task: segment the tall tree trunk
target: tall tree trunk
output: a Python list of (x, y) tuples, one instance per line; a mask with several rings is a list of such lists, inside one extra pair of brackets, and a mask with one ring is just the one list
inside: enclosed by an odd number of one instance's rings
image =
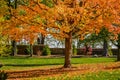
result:
[(71, 61), (72, 49), (72, 33), (69, 34), (70, 37), (65, 39), (65, 57), (64, 68), (70, 68), (71, 66)]
[(37, 44), (40, 45), (41, 44), (40, 37), (38, 37), (37, 40)]
[(44, 45), (44, 41), (45, 37), (41, 34), (37, 39), (37, 44), (39, 45), (40, 44)]
[(108, 53), (108, 45), (107, 40), (104, 39), (104, 43), (103, 47), (104, 53), (103, 51), (103, 56), (106, 56)]
[(117, 44), (118, 50), (117, 57), (117, 61), (120, 61), (120, 34), (118, 34), (118, 41), (117, 39), (118, 46)]
[(41, 44), (43, 44), (44, 46), (44, 41), (45, 37), (41, 34)]
[(15, 10), (17, 7), (17, 0), (15, 0)]
[[(13, 56), (17, 55), (17, 48), (16, 41), (14, 40), (12, 40), (12, 46), (13, 47), (12, 50), (13, 48), (12, 53), (11, 55)], [(8, 7), (10, 8), (11, 6), (11, 0), (8, 0)], [(17, 7), (17, 0), (15, 0), (15, 5), (14, 3), (15, 6), (15, 10)], [(11, 8), (10, 10), (9, 8), (10, 18), (12, 16), (11, 13)]]
[(118, 47), (117, 59), (117, 61), (120, 61), (120, 47)]
[(33, 55), (33, 46), (34, 45), (30, 44), (30, 57), (34, 56)]
[(10, 5), (11, 1), (9, 0), (8, 1), (8, 7), (10, 7)]
[(14, 39), (12, 42), (12, 54), (10, 55), (14, 56), (17, 55), (17, 48), (16, 41)]
[(81, 40), (77, 39), (77, 48), (80, 48), (81, 44), (80, 45), (80, 41)]
[(7, 0), (7, 4), (9, 8), (8, 7), (9, 14), (6, 15), (10, 16), (6, 18), (9, 20), (10, 20), (11, 16), (12, 16), (10, 6), (11, 8), (11, 1), (9, 0)]

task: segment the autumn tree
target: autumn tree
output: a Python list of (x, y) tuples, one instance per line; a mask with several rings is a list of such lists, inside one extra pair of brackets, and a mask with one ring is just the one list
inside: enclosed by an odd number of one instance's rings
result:
[[(113, 22), (117, 23), (118, 19), (119, 19), (118, 16), (117, 12), (113, 6), (114, 5), (116, 5), (116, 1), (114, 0), (106, 1), (108, 0), (101, 1), (103, 0), (83, 0), (79, 2), (78, 0), (64, 0), (63, 2), (61, 1), (48, 11), (48, 14), (46, 14), (46, 18), (48, 23), (46, 24), (49, 25), (49, 33), (56, 37), (61, 37), (65, 39), (65, 62), (64, 67), (71, 67), (70, 59), (72, 52), (72, 39), (78, 37), (80, 37), (80, 39), (84, 39), (87, 35), (88, 34), (94, 33), (98, 34), (103, 27), (105, 26), (105, 28), (109, 30), (111, 33), (112, 31), (116, 32), (114, 28), (117, 28), (113, 26), (112, 25)], [(112, 33), (115, 34), (117, 33)]]
[[(2, 12), (5, 14), (3, 16), (5, 20), (3, 23), (2, 21), (2, 24), (4, 27), (6, 23), (6, 20), (10, 20), (12, 16), (11, 11), (11, 9), (16, 9), (17, 7), (17, 0), (4, 0), (4, 1), (3, 4), (7, 7), (2, 9), (4, 10), (1, 9), (1, 13)], [(12, 54), (13, 56), (17, 54), (16, 47), (16, 41), (14, 40), (11, 41), (13, 47), (12, 50), (11, 56)], [(4, 30), (3, 32), (5, 32)], [(7, 4), (4, 4), (5, 3)], [(7, 9), (6, 10), (6, 8), (7, 8)], [(8, 25), (9, 25), (9, 24), (8, 23)], [(3, 0), (2, 0), (2, 1), (3, 1)]]
[[(51, 34), (54, 37), (58, 39), (62, 39), (65, 40), (65, 59), (64, 68), (70, 68), (71, 66), (72, 45), (72, 39), (76, 38), (80, 38), (82, 40), (88, 35), (92, 34), (93, 33), (98, 34), (103, 26), (109, 31), (113, 33), (114, 37), (116, 38), (118, 32), (116, 32), (116, 29), (119, 29), (111, 24), (116, 23), (120, 22), (119, 21), (119, 18), (118, 13), (116, 10), (116, 5), (119, 6), (117, 0), (108, 0), (110, 1), (104, 0), (105, 1), (101, 0), (53, 0), (54, 5), (51, 7), (47, 6), (40, 1), (38, 0), (29, 0), (29, 4), (20, 6), (19, 7), (17, 10), (13, 10), (13, 18), (11, 19), (12, 23), (11, 22), (9, 22), (13, 25), (8, 27), (11, 28), (15, 31), (12, 32), (13, 35), (14, 33), (16, 37), (11, 37), (17, 39), (23, 38), (23, 36), (29, 39), (30, 40), (30, 44), (33, 44), (33, 42), (35, 38), (38, 34), (37, 33), (47, 34)], [(14, 27), (18, 24), (22, 26), (19, 27)], [(21, 35), (17, 36), (16, 35), (21, 33)], [(19, 13), (21, 12), (22, 14), (20, 15)], [(11, 33), (9, 30), (8, 32), (11, 34)], [(22, 31), (20, 30), (21, 28), (22, 30)]]
[[(32, 14), (30, 13), (32, 10), (32, 8), (28, 9), (28, 7), (26, 10), (25, 4), (27, 7), (28, 3), (28, 0), (24, 0), (24, 4), (22, 4), (18, 5), (18, 7), (14, 9), (15, 8), (10, 8), (11, 13), (11, 17), (10, 20), (8, 20), (4, 21), (4, 26), (6, 26), (3, 32), (4, 35), (7, 35), (8, 34), (10, 39), (16, 42), (18, 42), (24, 38), (24, 39), (28, 40), (30, 44), (30, 49), (31, 47), (32, 48), (32, 46), (34, 42), (34, 41), (37, 37), (39, 32), (40, 33), (44, 33), (44, 35), (45, 35), (44, 31), (45, 32), (42, 28), (42, 27), (40, 28), (41, 25), (39, 23), (38, 24), (34, 25), (33, 25), (36, 20), (36, 24), (38, 20), (39, 22), (40, 20), (39, 15), (35, 15), (37, 14), (34, 12)], [(31, 57), (33, 53), (32, 49), (31, 49)], [(15, 4), (17, 4), (16, 2)], [(39, 24), (39, 26), (37, 25)]]
[(5, 15), (8, 14), (8, 8), (7, 3), (3, 0), (1, 0), (0, 3), (0, 56), (8, 56), (11, 52), (11, 47), (6, 45), (9, 45), (7, 44), (8, 40), (8, 36), (7, 35), (3, 35), (2, 33), (4, 29), (4, 26), (2, 24), (5, 20)]

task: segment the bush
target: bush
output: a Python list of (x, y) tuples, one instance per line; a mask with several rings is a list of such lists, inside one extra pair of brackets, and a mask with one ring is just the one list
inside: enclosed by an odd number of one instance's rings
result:
[(7, 78), (8, 77), (6, 72), (2, 71), (0, 71), (0, 80), (6, 80)]
[(30, 46), (26, 46), (28, 47), (24, 49), (26, 50), (24, 51), (26, 54), (30, 54)]
[(9, 56), (12, 52), (12, 47), (10, 46), (2, 46), (0, 49), (0, 56)]
[(113, 56), (112, 49), (111, 51), (111, 47), (108, 47), (108, 54), (109, 56)]
[(77, 50), (74, 44), (73, 46), (73, 55), (77, 55)]
[(43, 49), (42, 53), (44, 54), (42, 55), (51, 55), (51, 51), (48, 45), (46, 45)]
[(0, 56), (9, 56), (12, 51), (12, 47), (7, 45), (7, 44), (8, 39), (7, 41), (8, 37), (6, 36), (1, 35), (2, 33), (0, 29)]

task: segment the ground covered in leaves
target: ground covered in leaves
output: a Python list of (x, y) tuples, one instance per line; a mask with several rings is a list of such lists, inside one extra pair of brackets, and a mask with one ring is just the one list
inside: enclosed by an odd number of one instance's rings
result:
[(72, 76), (79, 74), (83, 75), (89, 73), (95, 73), (101, 71), (107, 71), (116, 70), (120, 70), (120, 62), (113, 62), (111, 63), (101, 63), (93, 64), (95, 63), (91, 64), (84, 64), (76, 65), (71, 68), (62, 68), (58, 67), (56, 68), (40, 69), (21, 71), (6, 71), (8, 76), (8, 80), (29, 80), (29, 78), (38, 77), (43, 77), (41, 78), (45, 79), (45, 77), (50, 77), (48, 76), (52, 77), (59, 76), (63, 74), (68, 74)]

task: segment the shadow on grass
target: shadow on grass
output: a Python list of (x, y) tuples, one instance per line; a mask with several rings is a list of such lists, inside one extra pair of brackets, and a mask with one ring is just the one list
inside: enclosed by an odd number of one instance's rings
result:
[(38, 59), (36, 58), (45, 59), (51, 59), (60, 58), (64, 58), (64, 56), (32, 56), (34, 57), (28, 56), (10, 56), (8, 57), (0, 57), (0, 59)]
[[(63, 65), (65, 63), (53, 63), (55, 64), (51, 63), (49, 64), (5, 64), (1, 66), (9, 66), (22, 67), (26, 67), (39, 66), (45, 66), (58, 65)], [(80, 64), (78, 63), (71, 63), (74, 64)], [(81, 64), (83, 64), (82, 62)]]
[[(59, 65), (63, 65), (65, 63), (53, 63), (55, 64), (49, 63), (51, 64), (3, 64), (2, 67), (4, 66), (8, 66), (21, 67), (31, 67), (34, 66), (32, 67), (37, 66), (46, 66)], [(74, 64), (81, 64), (79, 63), (71, 63)], [(80, 63), (83, 64), (85, 63)]]
[(9, 66), (22, 67), (26, 67), (39, 66), (44, 66), (57, 65), (62, 65), (64, 63), (56, 63), (54, 64), (5, 64), (2, 66)]
[(2, 59), (23, 59), (32, 58), (29, 56), (21, 56), (23, 57), (15, 56), (9, 56), (7, 57), (0, 57)]

